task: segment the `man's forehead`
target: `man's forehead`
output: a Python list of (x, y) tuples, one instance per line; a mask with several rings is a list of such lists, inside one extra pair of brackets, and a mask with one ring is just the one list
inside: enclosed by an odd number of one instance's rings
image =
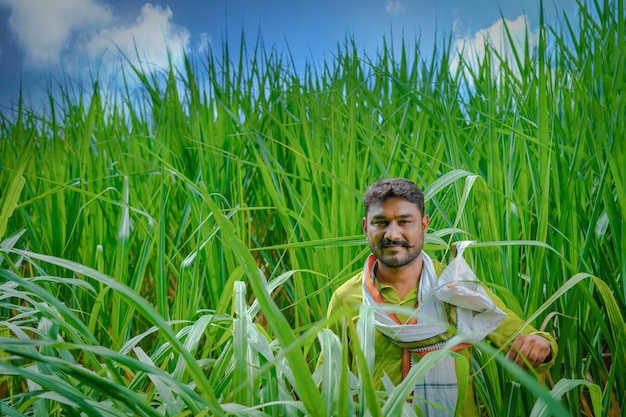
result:
[(412, 218), (416, 217), (417, 213), (411, 214), (407, 213), (399, 214), (391, 216), (391, 214), (387, 215), (384, 213), (375, 213), (368, 216), (372, 219), (384, 218), (388, 218), (391, 217), (399, 219), (406, 218)]
[(368, 212), (368, 217), (387, 217), (391, 215), (394, 217), (413, 217), (420, 213), (418, 206), (414, 203), (408, 200), (401, 198), (396, 197), (377, 202), (370, 206)]

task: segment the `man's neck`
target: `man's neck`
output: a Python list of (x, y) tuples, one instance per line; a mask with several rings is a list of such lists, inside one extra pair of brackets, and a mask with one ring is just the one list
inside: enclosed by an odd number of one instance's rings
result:
[(421, 254), (415, 261), (408, 265), (398, 268), (386, 266), (377, 261), (376, 270), (376, 277), (380, 283), (391, 286), (396, 292), (401, 300), (418, 285), (421, 275), (423, 267), (423, 259)]

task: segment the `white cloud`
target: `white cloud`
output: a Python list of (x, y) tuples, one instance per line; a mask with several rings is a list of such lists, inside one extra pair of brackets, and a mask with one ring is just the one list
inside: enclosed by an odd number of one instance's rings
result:
[(404, 11), (405, 9), (403, 2), (399, 1), (394, 1), (389, 0), (387, 3), (386, 8), (386, 12), (391, 13), (399, 13)]
[(9, 27), (19, 43), (24, 49), (27, 63), (36, 66), (49, 63), (56, 64), (60, 59), (60, 52), (69, 45), (71, 36), (74, 34), (89, 30), (94, 27), (105, 25), (112, 20), (112, 14), (108, 7), (100, 4), (93, 0), (0, 0), (0, 4), (10, 8)]
[(18, 42), (24, 49), (26, 67), (32, 69), (46, 69), (59, 64), (71, 73), (84, 69), (86, 64), (91, 68), (95, 62), (99, 62), (99, 71), (110, 74), (117, 70), (112, 66), (119, 66), (120, 51), (131, 59), (140, 58), (146, 62), (162, 67), (168, 66), (168, 48), (173, 62), (181, 62), (182, 57), (189, 44), (190, 35), (187, 29), (174, 23), (172, 9), (145, 4), (136, 18), (115, 15), (111, 6), (98, 0), (0, 0), (0, 4), (10, 8), (9, 27)]
[(212, 40), (209, 34), (205, 33), (201, 33), (200, 38), (200, 40), (197, 47), (197, 52), (202, 56), (206, 55), (209, 51), (212, 43)]
[(184, 53), (189, 45), (190, 35), (187, 29), (172, 23), (173, 14), (170, 8), (163, 8), (146, 3), (142, 8), (140, 14), (132, 24), (103, 28), (92, 34), (88, 40), (82, 47), (87, 54), (93, 58), (105, 57), (106, 63), (106, 55), (111, 53), (117, 57), (118, 48), (127, 58), (133, 60), (138, 58), (158, 67), (168, 67), (168, 48), (173, 63), (181, 62)]
[[(531, 32), (526, 15), (522, 15), (513, 21), (505, 19), (505, 21), (499, 20), (490, 27), (486, 29), (482, 29), (470, 36), (461, 37), (455, 40), (453, 53), (454, 53), (450, 66), (452, 71), (456, 72), (460, 65), (460, 61), (464, 60), (464, 65), (476, 69), (485, 57), (486, 51), (490, 49), (495, 52), (506, 61), (511, 63), (510, 68), (517, 72), (517, 67), (514, 61), (514, 54), (523, 57), (527, 33), (531, 51), (536, 47), (538, 38), (537, 31)], [(498, 70), (497, 61), (493, 60), (492, 65), (495, 74)], [(507, 27), (510, 34), (510, 40), (507, 34)], [(456, 28), (459, 22), (455, 22)], [(486, 44), (490, 46), (486, 49)]]

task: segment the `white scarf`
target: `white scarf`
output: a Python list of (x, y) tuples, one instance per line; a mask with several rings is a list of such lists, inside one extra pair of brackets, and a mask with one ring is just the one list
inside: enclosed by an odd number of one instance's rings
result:
[[(418, 322), (414, 324), (399, 324), (395, 316), (379, 308), (374, 309), (374, 320), (376, 328), (395, 343), (419, 355), (438, 350), (455, 334), (462, 334), (469, 342), (457, 346), (451, 350), (460, 350), (483, 339), (496, 328), (506, 316), (486, 293), (473, 272), (462, 256), (463, 249), (471, 243), (464, 242), (457, 246), (458, 252), (457, 256), (442, 273), (438, 281), (432, 260), (426, 253), (422, 252), (423, 266), (418, 293), (418, 305), (415, 316)], [(414, 393), (415, 402), (424, 399), (428, 401), (421, 406), (423, 417), (453, 416), (455, 411), (458, 393), (458, 384), (453, 357), (447, 356), (428, 372), (425, 378), (417, 383)], [(376, 263), (376, 257), (372, 254), (365, 263), (362, 276), (363, 304), (373, 306), (380, 305), (380, 294), (378, 303), (371, 292), (376, 292), (373, 269)], [(449, 315), (443, 303), (450, 304)], [(437, 404), (444, 408), (432, 407), (431, 403)], [(415, 355), (411, 355), (411, 362), (414, 363)]]

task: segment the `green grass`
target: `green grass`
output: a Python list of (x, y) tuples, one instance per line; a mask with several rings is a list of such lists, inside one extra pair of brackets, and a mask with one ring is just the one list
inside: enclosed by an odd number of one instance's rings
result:
[[(60, 96), (50, 94), (50, 110), (37, 111), (22, 104), (0, 118), (0, 411), (8, 416), (151, 415), (187, 416), (218, 415), (383, 415), (413, 412), (405, 401), (406, 385), (378, 394), (368, 378), (357, 379), (348, 369), (345, 343), (326, 331), (325, 310), (333, 290), (360, 269), (368, 249), (360, 228), (361, 196), (368, 184), (381, 177), (406, 176), (425, 189), (431, 225), (425, 249), (435, 257), (446, 261), (452, 241), (470, 239), (480, 242), (465, 254), (480, 277), (532, 324), (556, 334), (560, 351), (544, 385), (512, 366), (489, 346), (481, 346), (474, 368), (480, 404), (490, 416), (567, 415), (621, 416), (626, 408), (626, 248), (625, 96), (626, 36), (623, 1), (581, 2), (576, 16), (569, 16), (561, 28), (542, 23), (537, 50), (527, 48), (508, 63), (489, 53), (476, 68), (461, 60), (456, 74), (448, 69), (454, 53), (447, 44), (435, 46), (431, 62), (410, 59), (422, 55), (418, 46), (386, 44), (377, 56), (364, 56), (350, 38), (338, 47), (336, 58), (298, 73), (290, 59), (260, 45), (250, 53), (224, 45), (222, 51), (159, 74), (136, 67), (124, 76), (140, 82), (139, 92), (121, 84), (122, 95), (106, 91), (98, 81), (87, 87), (67, 81)], [(434, 356), (411, 373), (417, 379), (439, 358)], [(366, 376), (371, 356), (366, 350), (357, 362)], [(316, 368), (321, 351), (329, 360)]]

